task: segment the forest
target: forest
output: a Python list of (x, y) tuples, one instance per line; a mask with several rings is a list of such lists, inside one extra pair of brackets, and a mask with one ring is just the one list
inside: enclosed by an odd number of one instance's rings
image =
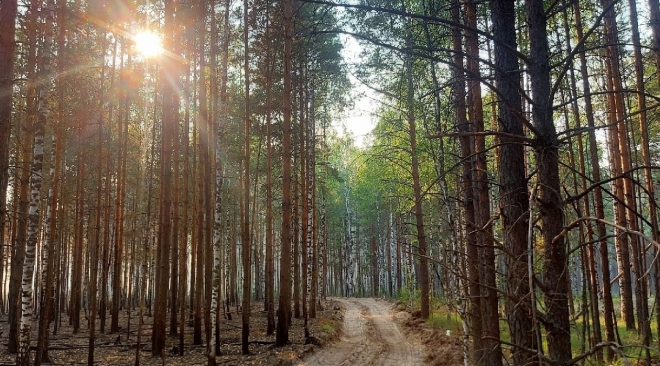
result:
[[(239, 316), (240, 354), (248, 355), (261, 341), (277, 349), (312, 337), (316, 318), (331, 298), (373, 297), (398, 302), (427, 324), (441, 324), (461, 345), (464, 365), (657, 364), (660, 357), (660, 234), (655, 188), (660, 182), (660, 2), (656, 0), (400, 0), (0, 0), (0, 359), (20, 366), (50, 364), (51, 338), (60, 333), (87, 342), (77, 363), (99, 364), (100, 336), (125, 333), (137, 366), (145, 349), (153, 356), (184, 360), (188, 351), (202, 349), (209, 365), (217, 365), (229, 342), (226, 323)], [(344, 122), (349, 118), (376, 126), (359, 144)], [(357, 97), (356, 89), (368, 90), (367, 97)]]

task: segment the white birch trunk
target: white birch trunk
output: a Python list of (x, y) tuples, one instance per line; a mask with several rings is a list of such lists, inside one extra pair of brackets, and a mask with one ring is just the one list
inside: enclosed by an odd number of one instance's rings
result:
[(28, 217), (28, 233), (25, 258), (22, 277), (22, 313), (19, 330), (19, 351), (17, 355), (17, 366), (29, 365), (30, 332), (33, 312), (32, 302), (33, 298), (33, 285), (35, 257), (40, 221), (40, 208), (43, 164), (44, 156), (44, 143), (45, 127), (48, 115), (48, 108), (47, 101), (51, 85), (51, 70), (52, 48), (54, 31), (53, 27), (54, 17), (54, 0), (48, 0), (46, 6), (44, 27), (45, 31), (42, 52), (42, 60), (40, 78), (38, 85), (38, 116), (35, 128), (33, 155), (33, 161), (31, 165), (31, 196)]
[(314, 184), (314, 176), (315, 172), (313, 160), (314, 140), (313, 117), (310, 116), (314, 113), (312, 105), (311, 113), (308, 113), (306, 140), (305, 149), (306, 147), (306, 178), (307, 182), (306, 186), (307, 214), (307, 224), (306, 237), (307, 257), (306, 280), (307, 285), (306, 290), (306, 303), (308, 307), (307, 316), (309, 317), (311, 309), (315, 306), (312, 294), (313, 288), (312, 288), (314, 260), (313, 260), (314, 216), (313, 198)]
[(318, 248), (318, 264), (321, 269), (321, 274), (318, 279), (319, 283), (318, 290), (318, 300), (320, 305), (322, 300), (325, 300), (325, 290), (326, 278), (327, 276), (324, 255), (324, 251), (326, 243), (327, 238), (326, 227), (326, 200), (325, 193), (322, 193), (321, 202), (321, 207), (319, 221), (319, 232), (321, 236), (321, 240), (319, 240), (317, 244)]
[(394, 220), (393, 215), (390, 211), (389, 218), (389, 240), (388, 240), (390, 248), (390, 260), (392, 264), (390, 271), (390, 277), (392, 282), (391, 286), (394, 288), (394, 292), (398, 294), (400, 289), (396, 287), (397, 282), (397, 278), (396, 263), (397, 265), (396, 257), (396, 253), (397, 251), (396, 242), (395, 224)]
[(209, 357), (215, 361), (217, 344), (217, 339), (219, 338), (217, 322), (218, 306), (223, 300), (223, 290), (221, 284), (224, 282), (222, 278), (222, 249), (221, 251), (222, 240), (222, 188), (223, 178), (220, 143), (220, 139), (218, 135), (215, 157), (216, 168), (215, 173), (216, 186), (215, 193), (215, 199), (213, 253), (212, 289), (210, 311), (210, 324), (211, 328), (210, 351)]
[(349, 190), (347, 185), (345, 192), (345, 198), (347, 218), (347, 238), (346, 259), (347, 276), (346, 280), (347, 292), (347, 296), (350, 297), (354, 296), (355, 291), (354, 274), (354, 257), (353, 253), (354, 241), (354, 230), (352, 222), (351, 212), (349, 208)]

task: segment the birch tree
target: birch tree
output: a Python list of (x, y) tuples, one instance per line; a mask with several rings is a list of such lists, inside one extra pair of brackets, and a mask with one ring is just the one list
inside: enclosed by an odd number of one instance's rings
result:
[(31, 166), (31, 197), (28, 218), (28, 232), (22, 280), (22, 312), (20, 326), (19, 352), (17, 353), (16, 364), (22, 366), (27, 366), (30, 362), (30, 335), (33, 310), (32, 306), (33, 292), (33, 284), (36, 250), (41, 219), (40, 213), (42, 180), (42, 171), (44, 159), (44, 144), (46, 124), (49, 118), (49, 111), (48, 101), (51, 86), (53, 53), (54, 23), (54, 17), (55, 9), (54, 0), (46, 1), (40, 69), (38, 88), (38, 116), (35, 127), (33, 160)]

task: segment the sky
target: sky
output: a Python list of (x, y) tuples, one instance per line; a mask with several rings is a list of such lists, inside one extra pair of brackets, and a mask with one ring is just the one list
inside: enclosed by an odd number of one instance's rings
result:
[[(341, 119), (335, 121), (333, 125), (340, 136), (343, 131), (342, 125), (355, 136), (357, 146), (365, 148), (369, 141), (366, 139), (375, 126), (377, 121), (374, 115), (379, 103), (373, 91), (367, 87), (363, 85), (349, 73), (349, 78), (353, 86), (350, 99), (353, 101), (353, 106), (345, 111)], [(360, 45), (352, 37), (344, 36), (340, 36), (344, 46), (342, 53), (345, 60), (349, 68), (353, 69), (353, 64), (359, 62), (359, 56), (361, 49)]]

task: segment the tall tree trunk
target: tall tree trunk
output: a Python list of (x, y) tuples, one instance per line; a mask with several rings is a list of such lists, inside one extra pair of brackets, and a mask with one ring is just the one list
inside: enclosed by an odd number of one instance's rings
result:
[(547, 321), (546, 326), (549, 354), (552, 359), (559, 363), (567, 363), (571, 358), (570, 328), (568, 306), (568, 298), (570, 290), (568, 283), (568, 257), (563, 236), (557, 236), (562, 231), (564, 216), (559, 174), (559, 144), (552, 116), (548, 36), (546, 28), (547, 19), (542, 0), (526, 0), (526, 6), (529, 28), (530, 54), (530, 75), (532, 90), (532, 116), (534, 125), (538, 132), (535, 148), (537, 158), (539, 186), (537, 199), (541, 215), (543, 245), (544, 249), (544, 291)]
[(318, 237), (316, 211), (316, 162), (315, 158), (316, 154), (316, 122), (315, 117), (316, 109), (315, 105), (316, 101), (315, 92), (315, 74), (312, 72), (309, 90), (309, 109), (308, 118), (309, 122), (308, 129), (308, 181), (309, 185), (308, 198), (308, 208), (309, 212), (308, 223), (308, 242), (312, 245), (309, 249), (308, 257), (311, 262), (311, 282), (309, 290), (310, 291), (309, 316), (316, 319), (317, 302), (318, 296), (318, 282), (319, 278), (318, 269)]
[[(52, 59), (54, 55), (53, 48), (54, 26), (54, 13), (55, 9), (54, 0), (48, 0), (46, 4), (42, 52), (38, 87), (38, 116), (35, 126), (33, 158), (30, 171), (32, 175), (30, 180), (31, 190), (31, 197), (28, 218), (28, 233), (22, 279), (22, 312), (20, 326), (20, 333), (19, 350), (15, 363), (20, 366), (29, 366), (30, 350), (30, 334), (33, 309), (32, 305), (33, 289), (32, 283), (35, 265), (35, 255), (38, 238), (40, 222), (40, 205), (42, 181), (42, 172), (44, 157), (44, 135), (49, 112), (48, 101), (50, 92), (52, 75), (51, 68)], [(52, 258), (48, 258), (51, 266), (52, 273)], [(52, 284), (48, 286), (52, 290)], [(45, 317), (49, 316), (46, 311)]]
[[(197, 166), (198, 177), (197, 206), (196, 210), (197, 214), (196, 267), (194, 325), (194, 345), (202, 345), (202, 327), (203, 309), (206, 303), (204, 293), (206, 283), (204, 270), (207, 254), (205, 253), (207, 240), (205, 227), (207, 222), (206, 207), (210, 202), (206, 201), (207, 196), (206, 192), (208, 187), (207, 181), (209, 178), (206, 174), (206, 166), (208, 158), (207, 132), (207, 117), (206, 68), (204, 48), (205, 42), (207, 7), (207, 3), (199, 3), (199, 8), (197, 53), (199, 57), (198, 101), (199, 107), (196, 123), (198, 138), (198, 152), (199, 158)], [(205, 332), (208, 341), (210, 333)], [(208, 325), (205, 330), (210, 331)]]
[[(586, 224), (586, 239), (587, 243), (586, 252), (583, 256), (586, 266), (584, 269), (587, 277), (589, 289), (589, 308), (587, 308), (591, 317), (591, 323), (592, 335), (590, 335), (590, 348), (602, 342), (599, 304), (598, 269), (596, 263), (594, 244), (595, 242), (593, 229), (592, 225)], [(581, 185), (581, 189), (585, 191), (588, 189), (587, 174), (585, 164), (584, 144), (582, 135), (577, 135), (577, 149), (579, 161), (579, 166), (580, 178), (577, 177), (575, 169), (573, 172), (574, 190), (577, 195), (578, 191), (578, 181)], [(575, 128), (580, 129), (582, 116), (580, 115), (579, 106), (577, 102), (577, 85), (575, 73), (572, 67), (569, 71), (570, 77), (568, 81), (569, 91), (569, 96), (572, 100), (571, 104), (571, 113), (575, 124)], [(589, 195), (585, 195), (583, 201), (576, 204), (576, 210), (579, 217), (585, 216), (590, 218), (592, 215)], [(568, 19), (567, 11), (563, 11), (563, 19), (564, 33), (566, 37), (567, 47), (567, 52), (569, 55), (572, 51), (570, 39), (570, 27)], [(596, 354), (598, 360), (602, 361), (602, 350), (598, 350)], [(574, 165), (572, 142), (570, 140), (571, 146), (571, 165)], [(584, 240), (582, 232), (584, 230), (580, 228), (580, 237)], [(566, 120), (569, 121), (568, 111), (566, 111)]]
[[(599, 251), (601, 262), (601, 281), (603, 289), (603, 311), (606, 337), (606, 341), (610, 342), (614, 342), (615, 338), (614, 333), (614, 323), (615, 317), (610, 284), (611, 278), (609, 260), (609, 252), (607, 238), (607, 230), (603, 221), (599, 221), (596, 225), (599, 244)], [(592, 179), (595, 183), (601, 181), (600, 167), (597, 143), (595, 132), (595, 125), (593, 107), (587, 67), (587, 62), (584, 50), (584, 46), (581, 44), (578, 54), (580, 61), (580, 73), (582, 77), (582, 86), (585, 99), (584, 101), (585, 111), (584, 115), (587, 120), (590, 165), (592, 166)], [(602, 191), (601, 187), (597, 186), (594, 191), (594, 203), (596, 218), (603, 220), (605, 219)], [(582, 27), (580, 4), (576, 2), (573, 7), (575, 16), (576, 30), (578, 39), (584, 39)], [(614, 355), (613, 351), (608, 348), (607, 353), (608, 360), (613, 359)]]
[[(619, 60), (618, 44), (618, 33), (614, 11), (610, 1), (602, 0), (602, 7), (607, 10), (604, 18), (605, 32), (605, 41), (608, 45), (606, 59), (607, 83), (609, 92), (608, 97), (608, 116), (612, 125), (610, 132), (611, 148), (610, 153), (620, 157), (612, 159), (613, 176), (618, 176), (628, 169), (624, 166), (629, 158), (625, 122), (625, 116)], [(617, 236), (616, 245), (619, 270), (622, 274), (620, 282), (621, 294), (621, 311), (627, 329), (635, 329), (634, 311), (633, 304), (632, 279), (630, 269), (631, 260), (629, 250), (632, 245), (627, 234), (617, 229)], [(625, 227), (629, 224), (626, 220), (626, 206), (630, 203), (627, 196), (626, 189), (628, 179), (619, 178), (614, 183), (617, 200), (615, 204), (615, 222), (620, 226)]]
[[(189, 178), (191, 174), (189, 152), (190, 154), (190, 138), (189, 134), (190, 128), (190, 72), (189, 67), (181, 69), (185, 74), (184, 94), (184, 103), (186, 107), (184, 116), (183, 147), (183, 166), (184, 172), (183, 180), (182, 205), (183, 209), (182, 218), (181, 233), (179, 237), (179, 266), (180, 270), (179, 279), (179, 353), (181, 357), (184, 353), (185, 333), (186, 305), (188, 274), (191, 282), (194, 281), (193, 270), (194, 260), (191, 264), (189, 272), (187, 271), (188, 255), (189, 222), (190, 192), (190, 183)], [(192, 290), (189, 295), (191, 307), (193, 295)]]
[(479, 52), (477, 29), (477, 3), (469, 0), (466, 4), (466, 25), (475, 31), (466, 32), (466, 44), (468, 78), (468, 101), (472, 130), (477, 133), (474, 137), (474, 169), (472, 174), (474, 195), (474, 221), (476, 233), (476, 241), (479, 246), (478, 254), (479, 262), (479, 285), (481, 301), (480, 305), (482, 330), (481, 346), (483, 351), (478, 350), (475, 356), (484, 358), (485, 365), (501, 365), (501, 349), (498, 340), (499, 334), (498, 303), (495, 276), (495, 256), (492, 235), (492, 230), (489, 223), (491, 214), (490, 210), (485, 141), (485, 136), (478, 134), (484, 131), (484, 123), (479, 64), (478, 62)]
[(378, 265), (378, 249), (375, 235), (372, 235), (371, 240), (371, 260), (372, 278), (371, 295), (376, 298), (379, 294), (378, 288), (379, 280), (378, 272), (379, 274)]
[[(416, 125), (414, 109), (413, 64), (413, 57), (409, 52), (406, 56), (407, 99), (407, 120), (409, 128), (410, 148), (412, 177), (413, 181), (414, 205), (418, 244), (420, 272), (419, 275), (421, 291), (421, 318), (426, 320), (429, 316), (430, 306), (429, 302), (430, 290), (429, 285), (428, 262), (426, 239), (422, 205), (422, 199), (418, 157), (418, 152), (416, 138)], [(409, 49), (412, 50), (412, 37), (411, 30), (407, 30), (407, 44)]]
[[(73, 259), (72, 268), (70, 309), (69, 312), (70, 316), (69, 321), (73, 327), (73, 334), (77, 333), (80, 328), (80, 318), (83, 267), (83, 239), (84, 234), (83, 230), (84, 224), (84, 186), (85, 164), (84, 160), (85, 156), (81, 143), (83, 138), (81, 132), (77, 142), (79, 147), (77, 157), (75, 207), (74, 238)], [(82, 131), (82, 126), (78, 128)]]
[[(220, 306), (222, 302), (221, 288), (222, 280), (222, 223), (222, 181), (223, 177), (221, 131), (225, 128), (226, 120), (226, 95), (225, 62), (226, 58), (224, 53), (222, 54), (223, 70), (223, 84), (221, 85), (222, 111), (218, 113), (218, 105), (216, 95), (217, 74), (216, 70), (217, 38), (216, 34), (217, 30), (215, 7), (214, 1), (212, 5), (211, 28), (211, 74), (212, 110), (213, 116), (211, 120), (215, 121), (220, 118), (212, 133), (213, 141), (212, 146), (215, 151), (214, 158), (215, 165), (213, 174), (215, 179), (214, 204), (213, 243), (213, 261), (212, 280), (211, 305), (209, 310), (211, 333), (208, 366), (216, 365), (216, 356), (220, 354), (219, 333), (219, 325), (218, 318)], [(228, 12), (229, 8), (224, 10)]]
[[(303, 170), (301, 165), (300, 175), (293, 171), (292, 184), (292, 205), (293, 237), (292, 241), (293, 249), (293, 302), (294, 312), (293, 316), (297, 319), (301, 317), (301, 264), (301, 250), (300, 233), (302, 226), (299, 224), (301, 215), (300, 194), (303, 190)], [(303, 145), (297, 140), (300, 140), (299, 130), (293, 137), (294, 150), (293, 165), (294, 167), (298, 166), (298, 160), (302, 159), (303, 155), (301, 151)]]
[(309, 187), (308, 171), (309, 167), (308, 162), (309, 156), (307, 147), (309, 143), (308, 138), (308, 102), (307, 98), (308, 94), (303, 82), (307, 74), (307, 68), (300, 64), (298, 70), (298, 78), (299, 112), (298, 131), (299, 135), (298, 146), (300, 158), (300, 189), (299, 198), (301, 202), (300, 208), (301, 212), (299, 224), (301, 228), (300, 242), (301, 258), (302, 310), (304, 322), (304, 334), (307, 339), (309, 335), (308, 321), (309, 315), (309, 293), (311, 281), (311, 262), (309, 256), (311, 253), (311, 243), (308, 242), (310, 232), (309, 221), (309, 201), (308, 199)]
[(292, 89), (291, 80), (293, 33), (293, 19), (292, 0), (283, 0), (284, 53), (283, 60), (284, 67), (282, 100), (283, 104), (282, 141), (282, 217), (281, 240), (280, 273), (279, 287), (280, 291), (278, 321), (276, 333), (276, 346), (281, 347), (289, 343), (289, 323), (291, 316), (291, 229), (291, 125), (292, 103), (291, 99)]
[[(174, 59), (168, 57), (163, 59), (161, 71), (163, 106), (161, 140), (161, 169), (160, 173), (161, 189), (159, 201), (160, 220), (160, 228), (158, 236), (159, 241), (156, 251), (157, 266), (156, 270), (154, 320), (152, 336), (152, 355), (157, 356), (162, 355), (166, 345), (167, 305), (169, 294), (168, 295), (170, 254), (172, 239), (172, 219), (171, 215), (172, 201), (172, 150), (174, 133), (178, 124), (178, 110), (174, 109), (174, 100), (178, 96), (176, 84)], [(174, 13), (175, 5), (173, 0), (166, 0), (164, 4), (164, 48), (170, 51), (175, 42), (174, 25)]]
[[(105, 330), (108, 291), (108, 283), (110, 260), (109, 254), (110, 240), (110, 202), (112, 178), (110, 173), (111, 167), (110, 148), (104, 150), (104, 170), (103, 174), (104, 178), (103, 228), (103, 235), (102, 260), (100, 286), (100, 302), (99, 306), (100, 332), (104, 334)], [(110, 72), (110, 81), (109, 90), (115, 90), (117, 47), (118, 42), (115, 38), (112, 48), (112, 64)], [(115, 102), (115, 97), (109, 94), (108, 109), (108, 125), (109, 135), (113, 136), (111, 124), (114, 122)]]
[(100, 99), (98, 114), (99, 114), (98, 139), (99, 148), (97, 158), (97, 169), (96, 193), (94, 219), (94, 231), (89, 254), (89, 282), (88, 287), (89, 321), (88, 364), (93, 364), (94, 360), (96, 321), (98, 305), (97, 300), (99, 247), (101, 244), (100, 236), (101, 232), (101, 212), (102, 206), (101, 202), (103, 179), (102, 180), (103, 155), (101, 146), (104, 146), (104, 118), (105, 86), (104, 88), (105, 77), (106, 35), (105, 30), (99, 32), (99, 36), (102, 40), (101, 54), (99, 56), (99, 62), (101, 62), (101, 74), (99, 99)]
[[(169, 329), (169, 336), (177, 336), (177, 320), (178, 296), (185, 296), (179, 285), (181, 282), (180, 277), (185, 276), (186, 262), (181, 262), (180, 258), (184, 256), (185, 248), (181, 248), (181, 235), (187, 236), (187, 232), (180, 232), (179, 226), (180, 224), (179, 210), (181, 195), (180, 183), (181, 147), (181, 135), (179, 125), (179, 114), (176, 112), (176, 122), (173, 128), (172, 153), (173, 174), (172, 211), (172, 237), (171, 241), (169, 291), (168, 301), (170, 310)], [(173, 70), (173, 80), (179, 81), (182, 67), (178, 64)], [(172, 102), (172, 111), (180, 111), (180, 99), (174, 98)], [(173, 49), (174, 54), (179, 54), (180, 50), (178, 46)], [(174, 33), (177, 34), (180, 29), (175, 29)]]
[[(647, 107), (645, 89), (643, 61), (638, 22), (636, 1), (629, 0), (631, 33), (634, 47), (634, 62), (637, 98), (637, 105), (640, 128), (642, 157), (644, 162), (645, 187), (647, 191), (652, 235), (656, 241), (659, 237), (657, 229), (657, 216), (655, 205), (654, 186), (650, 169), (651, 163), (649, 149), (649, 140), (647, 124)], [(636, 287), (639, 331), (643, 338), (642, 342), (646, 348), (647, 364), (650, 364), (650, 349), (651, 333), (648, 300), (649, 293), (648, 288), (648, 280), (646, 274), (646, 251), (642, 243), (637, 242), (633, 248), (636, 254), (635, 267), (637, 282)], [(627, 210), (630, 214), (628, 220), (635, 224), (633, 230), (637, 225), (637, 213)]]
[[(124, 235), (124, 223), (125, 201), (127, 158), (127, 136), (129, 120), (129, 112), (130, 88), (126, 87), (122, 96), (120, 112), (120, 116), (118, 116), (118, 142), (117, 165), (117, 193), (115, 199), (115, 217), (114, 242), (114, 261), (113, 274), (111, 327), (110, 332), (115, 333), (119, 332), (119, 322), (120, 302), (122, 294), (121, 281)], [(122, 62), (122, 71), (126, 67), (130, 67), (130, 52), (128, 52), (129, 61), (128, 65), (124, 65), (125, 46), (122, 46), (121, 58)], [(127, 81), (124, 75), (120, 81), (123, 87)]]
[[(21, 165), (20, 184), (18, 190), (18, 218), (15, 227), (15, 238), (12, 249), (9, 294), (9, 309), (8, 320), (10, 325), (8, 345), (8, 351), (12, 353), (18, 352), (19, 330), (21, 315), (21, 285), (25, 256), (28, 214), (29, 206), (30, 172), (33, 150), (34, 130), (36, 115), (36, 87), (34, 83), (27, 83), (25, 110), (27, 114), (21, 124), (21, 136), (17, 136), (21, 149)], [(33, 46), (27, 47), (27, 79), (34, 81), (37, 77), (36, 72), (37, 58), (36, 54), (37, 32), (38, 1), (31, 1), (28, 10), (26, 23), (27, 42)]]
[[(228, 65), (229, 28), (229, 19), (230, 5), (229, 0), (225, 0), (224, 5), (225, 11), (223, 29), (223, 39), (221, 61), (220, 110), (218, 114), (219, 119), (215, 136), (215, 191), (215, 201), (214, 244), (214, 261), (213, 284), (213, 292), (216, 298), (215, 305), (212, 297), (211, 310), (211, 318), (212, 332), (210, 352), (210, 358), (214, 359), (209, 364), (215, 364), (215, 356), (220, 355), (220, 345), (219, 324), (218, 319), (224, 298), (223, 258), (222, 243), (223, 232), (222, 228), (223, 224), (222, 217), (223, 210), (222, 199), (223, 178), (224, 168), (222, 161), (223, 152), (225, 151), (223, 147), (224, 140), (222, 138), (227, 127), (228, 112), (227, 97)], [(216, 42), (213, 42), (213, 47), (216, 47)]]
[(267, 313), (267, 335), (271, 335), (275, 332), (274, 291), (274, 271), (273, 214), (273, 193), (272, 170), (273, 149), (272, 146), (272, 109), (271, 105), (272, 83), (272, 78), (273, 68), (271, 64), (272, 53), (270, 29), (270, 12), (266, 13), (266, 39), (267, 43), (265, 59), (266, 76), (266, 137), (267, 141), (266, 164), (266, 232), (265, 295), (265, 309)]
[[(148, 162), (146, 170), (147, 206), (146, 209), (145, 221), (146, 228), (143, 239), (141, 258), (141, 267), (139, 277), (139, 303), (138, 326), (136, 340), (136, 347), (135, 366), (139, 366), (140, 362), (142, 327), (144, 323), (144, 311), (147, 292), (148, 270), (148, 262), (151, 255), (152, 235), (152, 195), (154, 186), (153, 181), (153, 167), (156, 154), (155, 150), (156, 148), (156, 119), (155, 117), (151, 127), (151, 140), (147, 160)], [(157, 94), (157, 90), (154, 90), (154, 94)]]
[[(35, 364), (47, 363), (51, 362), (47, 352), (49, 341), (49, 326), (54, 314), (51, 313), (54, 307), (54, 299), (55, 295), (54, 290), (56, 257), (55, 256), (55, 248), (59, 239), (57, 223), (58, 223), (58, 207), (60, 191), (61, 177), (65, 146), (64, 133), (64, 117), (61, 113), (55, 127), (55, 132), (53, 136), (53, 145), (54, 159), (51, 163), (49, 176), (52, 177), (52, 185), (49, 190), (48, 197), (48, 204), (45, 218), (44, 237), (45, 242), (43, 246), (44, 253), (45, 269), (43, 274), (41, 300), (41, 312), (39, 318), (39, 327), (38, 340), (35, 360)], [(63, 86), (58, 84), (58, 102), (62, 102), (63, 93), (62, 90)], [(60, 50), (62, 50), (63, 43), (60, 43)]]
[[(500, 136), (499, 167), (500, 207), (502, 226), (507, 254), (505, 258), (506, 266), (506, 311), (513, 345), (513, 361), (517, 364), (526, 364), (535, 361), (534, 355), (524, 349), (535, 349), (539, 346), (536, 341), (535, 306), (529, 280), (533, 274), (528, 272), (530, 256), (527, 233), (529, 224), (528, 218), (529, 202), (527, 195), (527, 181), (525, 167), (525, 151), (522, 142), (514, 137)], [(509, 50), (517, 48), (516, 40), (514, 4), (506, 1), (493, 1), (491, 5), (494, 36), (503, 43), (495, 42), (496, 83), (499, 94), (498, 109), (499, 130), (507, 134), (524, 137), (520, 88), (520, 75), (517, 57)]]
[(244, 104), (245, 111), (244, 130), (244, 168), (245, 168), (243, 181), (244, 185), (243, 190), (244, 209), (243, 212), (244, 216), (242, 222), (242, 256), (243, 278), (242, 311), (242, 353), (245, 355), (249, 354), (249, 335), (251, 287), (251, 249), (250, 202), (250, 104), (250, 81), (248, 37), (249, 37), (248, 0), (244, 0), (243, 4), (244, 26), (243, 32), (244, 54), (245, 99)]
[[(14, 57), (16, 44), (15, 39), (17, 8), (17, 0), (2, 0), (0, 3), (0, 244), (5, 244), (5, 226), (9, 219), (6, 206), (8, 181), (9, 175), (9, 145), (11, 130), (12, 100), (14, 81)], [(5, 270), (4, 263), (4, 247), (0, 249), (0, 284), (4, 284), (3, 278)], [(2, 312), (4, 315), (4, 302), (1, 303)], [(0, 295), (3, 300), (5, 295)]]
[[(472, 178), (473, 164), (473, 152), (474, 146), (473, 137), (469, 135), (471, 129), (468, 123), (466, 108), (466, 88), (463, 56), (461, 28), (454, 26), (452, 31), (453, 68), (452, 70), (454, 82), (452, 88), (454, 98), (453, 102), (456, 110), (456, 124), (458, 131), (464, 134), (460, 139), (461, 158), (463, 162), (461, 174), (462, 202), (465, 220), (465, 226), (463, 230), (465, 234), (465, 249), (467, 272), (467, 285), (468, 301), (467, 310), (469, 327), (473, 346), (472, 362), (481, 359), (482, 349), (481, 344), (482, 340), (481, 303), (478, 266), (478, 248), (475, 233), (475, 216), (473, 200)], [(451, 19), (456, 23), (460, 23), (460, 5), (458, 0), (452, 0)]]

